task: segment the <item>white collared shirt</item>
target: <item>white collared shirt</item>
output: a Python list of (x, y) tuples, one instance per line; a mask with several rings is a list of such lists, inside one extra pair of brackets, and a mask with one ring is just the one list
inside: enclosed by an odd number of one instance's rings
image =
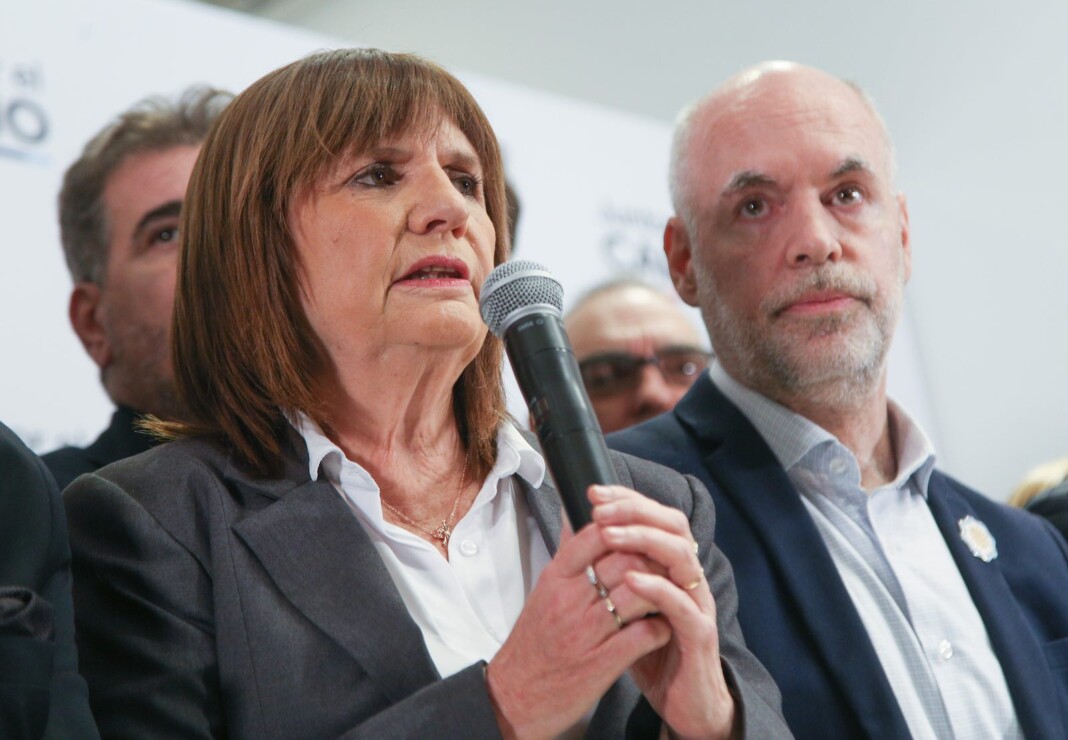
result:
[(866, 629), (914, 738), (1023, 738), (1005, 679), (981, 618), (927, 503), (928, 486), (935, 463), (933, 447), (921, 428), (892, 400), (888, 408), (897, 457), (897, 479), (867, 493), (861, 486), (861, 473), (855, 456), (830, 433), (805, 418), (736, 382), (717, 362), (708, 370), (715, 385), (738, 407), (761, 434), (799, 492)]
[(294, 425), (308, 445), (310, 478), (326, 478), (345, 500), (369, 536), (393, 580), (412, 618), (421, 630), (430, 655), (440, 675), (445, 678), (481, 660), (490, 661), (508, 636), (540, 573), (551, 558), (540, 531), (513, 476), (518, 475), (536, 489), (545, 478), (545, 461), (510, 424), (503, 424), (498, 431), (498, 458), (468, 511), (452, 528), (447, 561), (430, 542), (383, 519), (379, 486), (365, 468), (350, 460), (307, 416), (299, 415)]

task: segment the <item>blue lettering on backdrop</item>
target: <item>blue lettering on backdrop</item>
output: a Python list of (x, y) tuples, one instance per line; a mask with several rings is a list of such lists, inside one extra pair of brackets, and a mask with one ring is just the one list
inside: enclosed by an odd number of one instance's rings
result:
[(39, 62), (7, 62), (0, 58), (0, 156), (41, 164), (47, 164), (50, 129), (49, 117), (43, 101), (44, 85), (44, 72)]

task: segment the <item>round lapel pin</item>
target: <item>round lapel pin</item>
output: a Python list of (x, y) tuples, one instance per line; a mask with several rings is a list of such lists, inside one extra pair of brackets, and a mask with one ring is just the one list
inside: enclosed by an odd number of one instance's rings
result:
[(984, 523), (969, 515), (960, 519), (958, 523), (962, 539), (969, 549), (973, 556), (985, 562), (989, 563), (998, 556), (996, 541)]

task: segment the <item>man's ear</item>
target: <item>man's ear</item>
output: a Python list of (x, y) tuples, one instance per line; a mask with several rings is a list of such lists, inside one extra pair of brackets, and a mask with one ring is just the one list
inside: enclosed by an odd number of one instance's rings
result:
[(692, 249), (689, 235), (681, 219), (677, 215), (671, 217), (667, 223), (664, 234), (664, 251), (667, 258), (669, 272), (675, 289), (684, 302), (692, 306), (698, 306), (697, 287), (692, 265)]
[(898, 201), (901, 235), (901, 244), (903, 251), (903, 258), (905, 261), (905, 280), (907, 282), (911, 275), (912, 258), (910, 236), (909, 212), (905, 195), (902, 193), (898, 195)]
[(112, 352), (109, 337), (100, 318), (103, 312), (102, 293), (100, 286), (89, 282), (79, 282), (74, 286), (69, 303), (69, 316), (72, 327), (89, 355), (102, 371), (110, 364)]

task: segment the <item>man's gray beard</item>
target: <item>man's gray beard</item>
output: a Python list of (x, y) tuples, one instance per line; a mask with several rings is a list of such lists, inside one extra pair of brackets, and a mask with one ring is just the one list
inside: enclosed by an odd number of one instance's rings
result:
[[(846, 267), (825, 265), (792, 284), (769, 295), (761, 302), (760, 311), (770, 322), (758, 324), (744, 320), (719, 298), (720, 293), (714, 283), (704, 293), (702, 312), (717, 354), (738, 381), (768, 397), (781, 402), (802, 397), (807, 401), (840, 408), (855, 407), (874, 392), (880, 382), (902, 302), (905, 267), (901, 262), (898, 287), (890, 294), (879, 295), (874, 281)], [(857, 298), (862, 304), (849, 313), (790, 319), (792, 327), (776, 326), (782, 310), (808, 291), (841, 291)], [(838, 336), (837, 341), (810, 348), (811, 339)]]

